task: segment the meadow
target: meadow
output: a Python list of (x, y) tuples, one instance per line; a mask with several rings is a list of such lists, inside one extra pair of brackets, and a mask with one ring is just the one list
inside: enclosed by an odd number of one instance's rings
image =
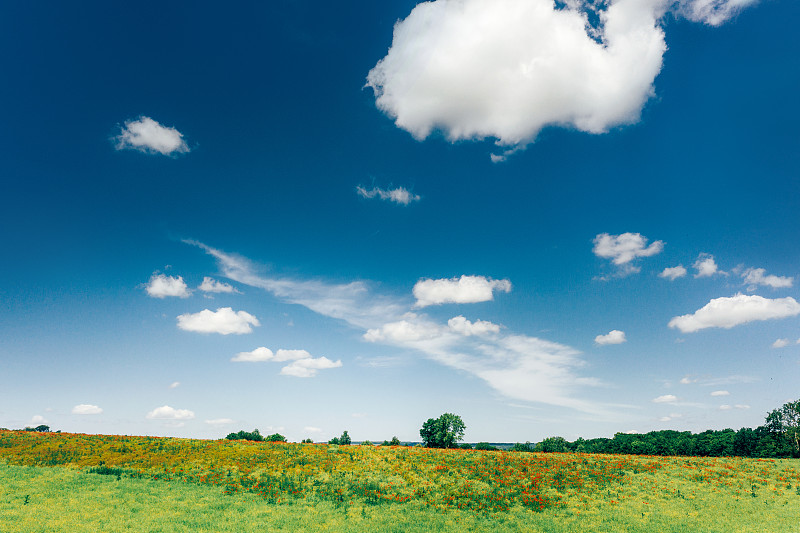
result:
[(282, 530), (335, 531), (621, 531), (709, 532), (800, 531), (800, 476), (798, 460), (638, 456), (427, 449), (416, 447), (385, 447), (224, 441), (3, 431), (0, 435), (0, 533), (15, 531), (214, 531)]

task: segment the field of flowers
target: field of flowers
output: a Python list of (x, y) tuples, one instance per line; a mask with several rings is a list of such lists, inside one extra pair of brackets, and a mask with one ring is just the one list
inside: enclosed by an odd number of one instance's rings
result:
[(670, 524), (670, 531), (684, 523), (689, 529), (703, 523), (706, 531), (800, 531), (800, 474), (797, 461), (724, 458), (661, 457), (442, 450), (420, 448), (271, 443), (1, 431), (0, 436), (0, 463), (7, 465), (68, 468), (100, 480), (131, 480), (175, 486), (212, 488), (224, 496), (245, 495), (270, 508), (271, 504), (315, 505), (348, 513), (348, 509), (401, 509), (491, 517), (510, 517), (529, 524), (558, 519), (559, 531), (572, 531), (588, 524), (604, 524), (606, 530), (630, 530), (634, 521), (645, 530), (659, 523)]

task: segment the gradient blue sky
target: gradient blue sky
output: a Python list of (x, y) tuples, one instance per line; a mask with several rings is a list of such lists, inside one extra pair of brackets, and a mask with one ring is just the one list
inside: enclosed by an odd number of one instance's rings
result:
[(5, 2), (0, 8), (0, 150), (2, 258), (0, 269), (0, 428), (45, 424), (63, 431), (217, 438), (241, 428), (325, 441), (347, 429), (354, 440), (416, 439), (423, 420), (449, 411), (463, 416), (468, 441), (536, 441), (551, 435), (594, 437), (625, 431), (722, 429), (759, 426), (766, 412), (798, 397), (800, 370), (798, 207), (800, 47), (795, 28), (800, 6), (788, 0), (611, 1), (607, 4), (529, 0), (343, 3), (283, 0), (269, 3), (150, 2), (120, 3)]

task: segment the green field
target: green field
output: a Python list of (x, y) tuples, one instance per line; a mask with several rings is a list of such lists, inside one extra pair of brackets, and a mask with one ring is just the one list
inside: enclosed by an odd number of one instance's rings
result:
[[(431, 450), (417, 448), (273, 444), (76, 435), (49, 435), (0, 432), (0, 533), (23, 531), (393, 531), (668, 532), (800, 532), (800, 477), (798, 460), (625, 456)], [(531, 504), (530, 495), (536, 492), (536, 505)]]

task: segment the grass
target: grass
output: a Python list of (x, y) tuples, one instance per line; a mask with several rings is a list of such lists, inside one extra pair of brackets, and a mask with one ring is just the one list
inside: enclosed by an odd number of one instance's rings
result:
[(15, 531), (381, 531), (576, 532), (800, 532), (800, 475), (797, 460), (658, 457), (431, 450), (403, 448), (249, 443), (77, 435), (35, 435), (0, 431), (0, 533)]

